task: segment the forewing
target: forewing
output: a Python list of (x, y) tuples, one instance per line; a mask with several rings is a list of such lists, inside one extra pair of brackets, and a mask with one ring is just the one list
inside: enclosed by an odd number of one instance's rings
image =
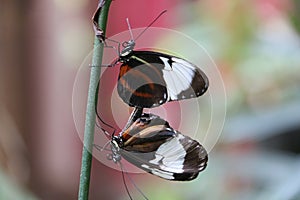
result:
[(159, 57), (164, 61), (165, 67), (163, 70), (163, 75), (166, 85), (168, 92), (168, 100), (171, 101), (186, 99), (198, 97), (202, 95), (208, 90), (209, 83), (208, 79), (204, 72), (197, 67), (193, 64), (181, 58), (165, 55)]
[(162, 73), (162, 64), (153, 62), (151, 63), (141, 61), (134, 58), (132, 58), (125, 63), (121, 65), (120, 70), (118, 83), (117, 87), (118, 93), (122, 100), (130, 106), (139, 107), (149, 108), (159, 106), (167, 101), (167, 90), (165, 86), (165, 82)]

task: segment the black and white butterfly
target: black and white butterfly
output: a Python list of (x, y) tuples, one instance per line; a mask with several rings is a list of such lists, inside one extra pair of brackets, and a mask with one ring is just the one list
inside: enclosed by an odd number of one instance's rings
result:
[[(121, 63), (118, 78), (117, 90), (120, 97), (126, 104), (133, 107), (150, 108), (159, 106), (169, 101), (173, 101), (194, 98), (201, 96), (207, 91), (209, 84), (208, 79), (204, 72), (195, 65), (188, 61), (182, 58), (156, 51), (134, 50), (136, 40), (166, 11), (164, 11), (134, 39), (133, 34), (128, 19), (127, 20), (129, 31), (130, 31), (131, 39), (122, 43), (123, 51), (120, 50), (120, 43), (116, 41), (111, 41), (118, 43), (117, 54), (118, 52), (118, 59), (108, 66), (114, 66)], [(104, 43), (105, 37), (97, 32), (97, 21), (94, 20), (94, 26), (96, 34)]]
[(205, 169), (207, 165), (208, 157), (206, 150), (199, 142), (188, 137), (173, 129), (168, 122), (156, 115), (144, 113), (137, 117), (130, 123), (126, 127), (119, 135), (113, 137), (110, 143), (112, 153), (110, 157), (115, 163), (119, 163), (122, 158), (128, 161), (137, 167), (145, 171), (164, 179), (176, 181), (189, 181), (195, 179), (201, 171)]
[(208, 88), (208, 79), (204, 72), (191, 63), (181, 58), (158, 52), (150, 51), (138, 51), (128, 50), (120, 56), (119, 62), (121, 62), (118, 84), (117, 87), (118, 93), (122, 100), (130, 106), (149, 108), (161, 105), (169, 101), (173, 101), (198, 97), (205, 93)]

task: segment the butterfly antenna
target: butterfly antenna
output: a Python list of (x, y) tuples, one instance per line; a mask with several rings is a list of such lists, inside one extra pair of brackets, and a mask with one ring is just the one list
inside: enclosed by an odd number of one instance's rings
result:
[(125, 187), (127, 193), (130, 199), (131, 200), (133, 200), (132, 196), (131, 196), (126, 183), (125, 178), (123, 167), (122, 163), (120, 161), (119, 163), (121, 170), (123, 183)]
[(136, 37), (135, 41), (150, 27), (165, 13), (168, 11), (166, 10), (162, 11), (148, 26)]
[[(135, 183), (133, 179), (132, 179), (128, 173), (126, 173), (126, 174), (128, 178), (132, 184), (137, 190), (144, 198), (145, 200), (149, 200), (146, 196)], [(125, 167), (122, 168), (125, 169)]]
[(134, 42), (134, 39), (131, 26), (128, 18), (126, 18), (126, 20), (130, 34), (132, 42), (133, 40)]

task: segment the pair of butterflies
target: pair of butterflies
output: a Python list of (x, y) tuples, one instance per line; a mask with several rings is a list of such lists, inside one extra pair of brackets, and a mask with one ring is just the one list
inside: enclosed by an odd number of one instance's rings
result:
[[(139, 168), (145, 171), (164, 179), (178, 181), (187, 181), (195, 179), (201, 171), (205, 169), (207, 165), (208, 157), (207, 153), (203, 146), (189, 137), (182, 134), (171, 127), (168, 122), (156, 115), (143, 113), (143, 108), (151, 108), (159, 106), (167, 102), (199, 97), (207, 91), (208, 87), (208, 77), (197, 66), (181, 58), (159, 52), (149, 51), (138, 51), (134, 50), (135, 40), (133, 39), (123, 43), (123, 50), (119, 53), (119, 57), (111, 66), (120, 64), (120, 68), (117, 87), (118, 94), (124, 102), (135, 109), (123, 131), (117, 136), (112, 136), (110, 144), (112, 153), (112, 160), (118, 164), (122, 157)], [(95, 32), (99, 39), (105, 42), (105, 38), (102, 30), (98, 28), (97, 19), (102, 7), (98, 7), (93, 19)], [(148, 27), (158, 18), (157, 17)]]

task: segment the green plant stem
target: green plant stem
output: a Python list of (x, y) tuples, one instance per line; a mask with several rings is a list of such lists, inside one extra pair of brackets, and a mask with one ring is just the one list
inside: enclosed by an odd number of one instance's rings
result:
[[(94, 48), (93, 52), (92, 65), (90, 75), (90, 81), (89, 85), (87, 105), (85, 126), (82, 156), (82, 162), (80, 176), (79, 191), (78, 196), (78, 200), (88, 200), (90, 180), (91, 169), (92, 161), (92, 154), (94, 138), (95, 122), (96, 120), (95, 107), (98, 94), (97, 85), (100, 80), (101, 68), (103, 53), (103, 45), (95, 35), (94, 44)], [(106, 0), (104, 5), (99, 16), (98, 21), (99, 27), (103, 30), (105, 35), (108, 14), (109, 8), (112, 0)], [(100, 0), (100, 3), (104, 1)]]

